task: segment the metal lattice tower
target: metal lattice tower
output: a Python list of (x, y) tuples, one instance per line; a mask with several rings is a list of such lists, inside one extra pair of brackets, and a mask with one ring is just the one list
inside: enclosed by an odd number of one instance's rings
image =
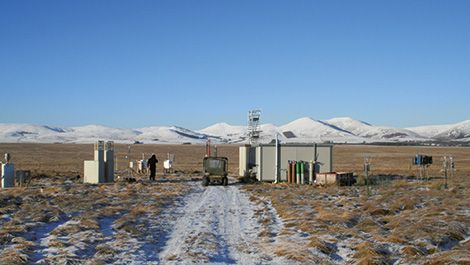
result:
[(260, 137), (261, 132), (259, 123), (260, 121), (261, 110), (250, 110), (248, 113), (248, 133), (249, 143), (253, 145), (257, 143)]

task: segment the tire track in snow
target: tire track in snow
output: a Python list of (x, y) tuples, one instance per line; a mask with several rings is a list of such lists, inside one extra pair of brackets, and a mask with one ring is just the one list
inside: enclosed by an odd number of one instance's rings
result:
[(259, 244), (257, 236), (260, 230), (260, 225), (254, 211), (260, 207), (251, 202), (248, 196), (235, 185), (229, 186), (211, 186), (204, 188), (200, 187), (193, 193), (185, 197), (186, 205), (180, 209), (178, 215), (182, 216), (177, 221), (164, 249), (159, 256), (159, 260), (165, 264), (187, 264), (198, 263), (221, 264), (285, 264), (279, 259), (272, 259), (272, 253), (265, 253), (263, 248)]

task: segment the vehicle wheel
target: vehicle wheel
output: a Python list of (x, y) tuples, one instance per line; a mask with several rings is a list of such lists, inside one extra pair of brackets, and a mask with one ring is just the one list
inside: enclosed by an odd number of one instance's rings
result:
[(203, 177), (202, 181), (202, 185), (204, 186), (208, 186), (209, 184), (209, 178), (207, 177)]
[(226, 177), (224, 177), (222, 181), (222, 185), (225, 186), (229, 185), (228, 184), (228, 178)]

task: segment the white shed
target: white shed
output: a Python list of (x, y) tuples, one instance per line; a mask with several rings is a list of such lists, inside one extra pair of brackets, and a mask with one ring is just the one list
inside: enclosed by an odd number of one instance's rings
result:
[[(280, 144), (278, 147), (277, 164), (276, 161), (276, 144), (261, 144), (256, 146), (251, 146), (247, 145), (239, 147), (239, 163), (240, 175), (244, 175), (251, 167), (256, 173), (257, 179), (261, 181), (275, 181), (276, 177), (276, 172), (279, 172), (281, 182), (282, 181), (287, 181), (287, 175), (288, 161), (303, 161), (308, 162), (313, 161), (317, 161), (317, 167), (315, 171), (317, 173), (329, 172), (333, 171), (333, 145), (329, 144)], [(278, 168), (276, 171), (276, 164)]]

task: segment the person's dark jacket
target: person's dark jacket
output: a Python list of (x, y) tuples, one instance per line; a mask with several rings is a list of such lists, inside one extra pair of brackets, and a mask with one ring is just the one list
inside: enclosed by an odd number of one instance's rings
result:
[(158, 160), (155, 155), (152, 155), (152, 157), (148, 159), (147, 164), (149, 168), (151, 171), (155, 171), (156, 169), (156, 165), (158, 162)]

